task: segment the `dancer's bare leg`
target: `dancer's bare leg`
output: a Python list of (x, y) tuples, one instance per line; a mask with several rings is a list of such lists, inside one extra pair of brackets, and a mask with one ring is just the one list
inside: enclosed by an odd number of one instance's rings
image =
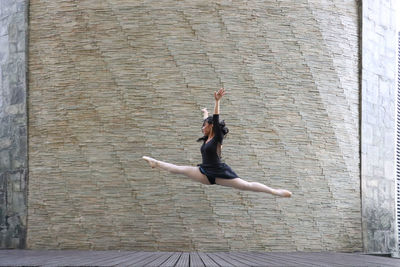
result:
[(175, 174), (180, 174), (185, 175), (195, 181), (200, 182), (200, 183), (209, 185), (210, 184), (206, 176), (200, 172), (199, 168), (198, 167), (188, 166), (180, 166), (165, 162), (157, 160), (154, 159), (146, 156), (141, 157), (147, 161), (152, 168), (157, 168), (168, 171)]
[(256, 182), (248, 182), (242, 179), (238, 178), (232, 179), (228, 179), (216, 178), (216, 184), (218, 184), (224, 186), (232, 187), (236, 189), (248, 191), (259, 192), (263, 192), (283, 197), (291, 197), (292, 193), (290, 191), (283, 189), (274, 189), (267, 186), (263, 184)]

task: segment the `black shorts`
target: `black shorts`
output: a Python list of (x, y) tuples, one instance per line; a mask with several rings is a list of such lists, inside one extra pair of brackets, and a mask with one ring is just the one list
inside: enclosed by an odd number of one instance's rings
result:
[(200, 172), (206, 176), (211, 184), (215, 184), (215, 179), (218, 178), (227, 179), (231, 179), (238, 178), (238, 176), (227, 164), (223, 163), (221, 163), (214, 165), (202, 164), (198, 164)]

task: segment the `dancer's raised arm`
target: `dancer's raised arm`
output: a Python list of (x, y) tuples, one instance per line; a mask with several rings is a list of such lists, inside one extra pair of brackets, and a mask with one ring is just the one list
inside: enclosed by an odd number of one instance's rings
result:
[(214, 114), (219, 114), (219, 110), (220, 110), (219, 104), (221, 99), (226, 93), (224, 88), (221, 88), (218, 92), (214, 92), (215, 101)]
[(204, 119), (208, 118), (209, 114), (208, 110), (205, 108), (204, 107), (201, 111), (203, 112), (203, 120), (206, 120)]

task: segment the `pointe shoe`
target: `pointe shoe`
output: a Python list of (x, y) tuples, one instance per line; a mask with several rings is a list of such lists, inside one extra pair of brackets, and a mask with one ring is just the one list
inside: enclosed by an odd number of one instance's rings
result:
[(289, 191), (284, 189), (276, 189), (275, 192), (276, 195), (283, 197), (291, 197), (292, 195), (293, 194)]
[(145, 156), (142, 157), (142, 158), (147, 161), (152, 168), (155, 168), (157, 165), (156, 160), (152, 158)]

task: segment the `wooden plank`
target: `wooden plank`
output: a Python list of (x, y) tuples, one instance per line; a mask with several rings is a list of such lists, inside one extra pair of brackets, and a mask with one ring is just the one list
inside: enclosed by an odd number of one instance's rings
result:
[(339, 262), (338, 259), (327, 257), (324, 256), (319, 254), (315, 254), (311, 252), (307, 253), (295, 252), (290, 253), (286, 252), (275, 252), (276, 256), (280, 256), (281, 255), (285, 257), (289, 257), (298, 261), (306, 262), (310, 262), (316, 264), (318, 264), (318, 266), (348, 266), (348, 264), (344, 264)]
[(85, 263), (82, 262), (81, 265), (85, 264), (92, 265), (105, 266), (116, 265), (122, 262), (126, 261), (127, 258), (132, 258), (136, 257), (137, 252), (119, 252), (111, 254), (105, 253), (104, 253), (99, 257), (96, 259), (90, 258), (89, 261), (85, 261)]
[[(2, 265), (37, 265), (43, 265), (43, 261), (44, 262), (51, 260), (54, 256), (58, 254), (60, 256), (64, 255), (65, 251), (33, 251), (26, 250), (22, 251), (18, 251), (18, 253), (14, 255), (3, 256), (1, 262)], [(76, 250), (68, 254), (72, 255), (76, 254)], [(81, 252), (82, 254), (85, 252)]]
[(166, 261), (174, 254), (170, 252), (163, 252), (165, 253), (160, 253), (159, 257), (154, 261), (144, 266), (149, 267), (157, 267), (164, 263)]
[(245, 257), (239, 257), (235, 254), (231, 252), (226, 252), (224, 253), (220, 253), (221, 256), (221, 254), (225, 257), (224, 258), (226, 257), (236, 261), (240, 262), (249, 266), (254, 266), (254, 264), (260, 264), (253, 260), (254, 261), (252, 261)]
[(139, 262), (140, 262), (146, 259), (151, 257), (153, 253), (151, 252), (140, 252), (136, 254), (135, 253), (134, 257), (130, 257), (125, 259), (122, 261), (116, 264), (116, 266), (133, 266)]
[(149, 257), (144, 257), (144, 258), (138, 261), (135, 260), (134, 262), (128, 262), (125, 264), (139, 266), (144, 266), (156, 260), (161, 256), (165, 254), (162, 252), (147, 252), (148, 256)]
[(2, 259), (0, 263), (3, 264), (4, 259), (7, 257), (13, 256), (14, 258), (11, 262), (16, 264), (21, 261), (21, 265), (27, 265), (31, 264), (32, 265), (36, 264), (45, 265), (42, 263), (45, 263), (54, 259), (58, 260), (66, 258), (65, 252), (63, 251), (32, 251), (26, 250), (20, 251), (16, 250), (14, 251), (9, 251), (8, 255), (1, 256), (1, 260)]
[[(141, 254), (141, 252), (131, 252), (129, 253), (123, 253), (125, 254), (120, 256), (122, 257), (115, 258), (108, 261), (109, 260), (103, 260), (105, 261), (100, 263), (103, 265), (111, 264), (116, 265), (123, 264), (123, 263), (128, 261), (134, 259), (138, 258)], [(90, 264), (93, 265), (93, 263)]]
[(18, 255), (6, 255), (2, 256), (1, 261), (2, 262), (0, 262), (2, 266), (13, 265), (14, 265), (15, 262), (15, 265), (28, 265), (28, 261), (26, 260), (30, 260), (33, 264), (38, 264), (36, 260), (37, 259), (37, 255), (36, 254), (36, 258), (34, 254), (29, 255), (28, 256), (26, 252), (23, 252)]
[(201, 259), (205, 265), (205, 266), (210, 267), (218, 267), (221, 265), (219, 265), (210, 258), (207, 254), (208, 253), (204, 253), (200, 252), (198, 254)]
[(216, 252), (218, 253), (214, 253), (213, 261), (214, 260), (217, 258), (226, 262), (231, 266), (251, 266), (249, 265), (244, 263), (244, 262), (230, 258), (228, 255), (223, 252)]
[(196, 252), (192, 252), (191, 254), (190, 252), (190, 267), (205, 267), (205, 266), (200, 257)]
[(293, 258), (300, 258), (306, 259), (311, 262), (317, 263), (322, 266), (322, 265), (327, 266), (376, 266), (400, 266), (400, 260), (397, 260), (397, 262), (393, 262), (394, 258), (376, 257), (372, 256), (371, 260), (362, 258), (363, 255), (357, 254), (340, 253), (330, 252), (296, 252), (292, 253), (284, 252), (282, 253), (277, 253), (275, 254), (289, 255)]
[(229, 252), (230, 256), (231, 257), (238, 260), (242, 260), (246, 262), (246, 264), (250, 265), (251, 266), (282, 266), (282, 264), (281, 262), (273, 261), (267, 261), (261, 258), (257, 258), (252, 256), (247, 253), (231, 252), (230, 254)]
[(262, 264), (264, 264), (270, 266), (282, 266), (282, 259), (278, 259), (274, 257), (273, 258), (274, 253), (259, 253), (263, 255), (258, 255), (252, 252), (243, 252), (239, 254), (241, 254), (247, 257), (250, 257), (258, 261)]
[(375, 265), (376, 266), (400, 266), (400, 259), (396, 259), (387, 257), (374, 256), (362, 254), (339, 253), (335, 253), (329, 252), (324, 254), (325, 258), (335, 258), (340, 262), (344, 264), (349, 262), (351, 264), (355, 266)]
[(226, 261), (220, 257), (217, 256), (217, 253), (207, 253), (208, 256), (215, 262), (219, 265), (222, 266), (235, 266), (230, 263)]
[(326, 265), (322, 265), (306, 259), (294, 259), (290, 257), (280, 256), (279, 256), (276, 252), (272, 253), (252, 252), (250, 253), (255, 257), (257, 256), (266, 260), (273, 260), (277, 262), (280, 262), (280, 264), (288, 265), (301, 266), (328, 266)]
[(113, 266), (126, 266), (127, 261), (128, 262), (131, 262), (136, 260), (140, 260), (146, 257), (149, 257), (149, 253), (147, 252), (137, 252), (133, 254), (123, 258), (113, 264), (116, 264)]
[(121, 253), (120, 252), (110, 251), (84, 251), (85, 253), (80, 254), (76, 255), (72, 255), (68, 258), (57, 262), (58, 265), (79, 266), (86, 264), (102, 266), (102, 262), (121, 257)]
[(187, 252), (183, 253), (182, 254), (175, 266), (176, 267), (188, 267), (189, 265), (189, 253), (185, 253)]
[(175, 253), (169, 258), (168, 259), (168, 260), (161, 264), (160, 267), (171, 267), (175, 266), (175, 265), (178, 261), (182, 254), (183, 253), (177, 252), (179, 253)]
[(66, 251), (61, 250), (57, 251), (32, 251), (33, 253), (45, 255), (49, 255), (39, 263), (42, 265), (51, 265), (52, 262), (57, 262), (55, 263), (69, 261), (72, 259), (76, 259), (76, 260), (80, 259), (89, 253), (86, 251), (80, 251), (68, 250)]
[(150, 257), (150, 256), (149, 252), (145, 252), (141, 251), (127, 257), (126, 257), (115, 263), (115, 266), (126, 266), (128, 262), (131, 263), (131, 262), (143, 260), (145, 258)]
[(251, 252), (247, 252), (245, 253), (243, 252), (238, 255), (240, 255), (251, 258), (256, 260), (261, 264), (263, 264), (269, 266), (282, 266), (282, 261), (281, 259), (277, 259), (271, 256), (272, 253), (263, 253), (263, 256), (255, 254), (256, 253)]
[(63, 257), (53, 257), (50, 259), (42, 263), (44, 266), (65, 265), (70, 265), (68, 266), (87, 264), (91, 261), (94, 260), (101, 258), (102, 256), (105, 257), (104, 252), (98, 251), (91, 251), (91, 253), (85, 252), (87, 253), (84, 252), (77, 254), (76, 251), (70, 251), (70, 253), (68, 253), (64, 252)]

